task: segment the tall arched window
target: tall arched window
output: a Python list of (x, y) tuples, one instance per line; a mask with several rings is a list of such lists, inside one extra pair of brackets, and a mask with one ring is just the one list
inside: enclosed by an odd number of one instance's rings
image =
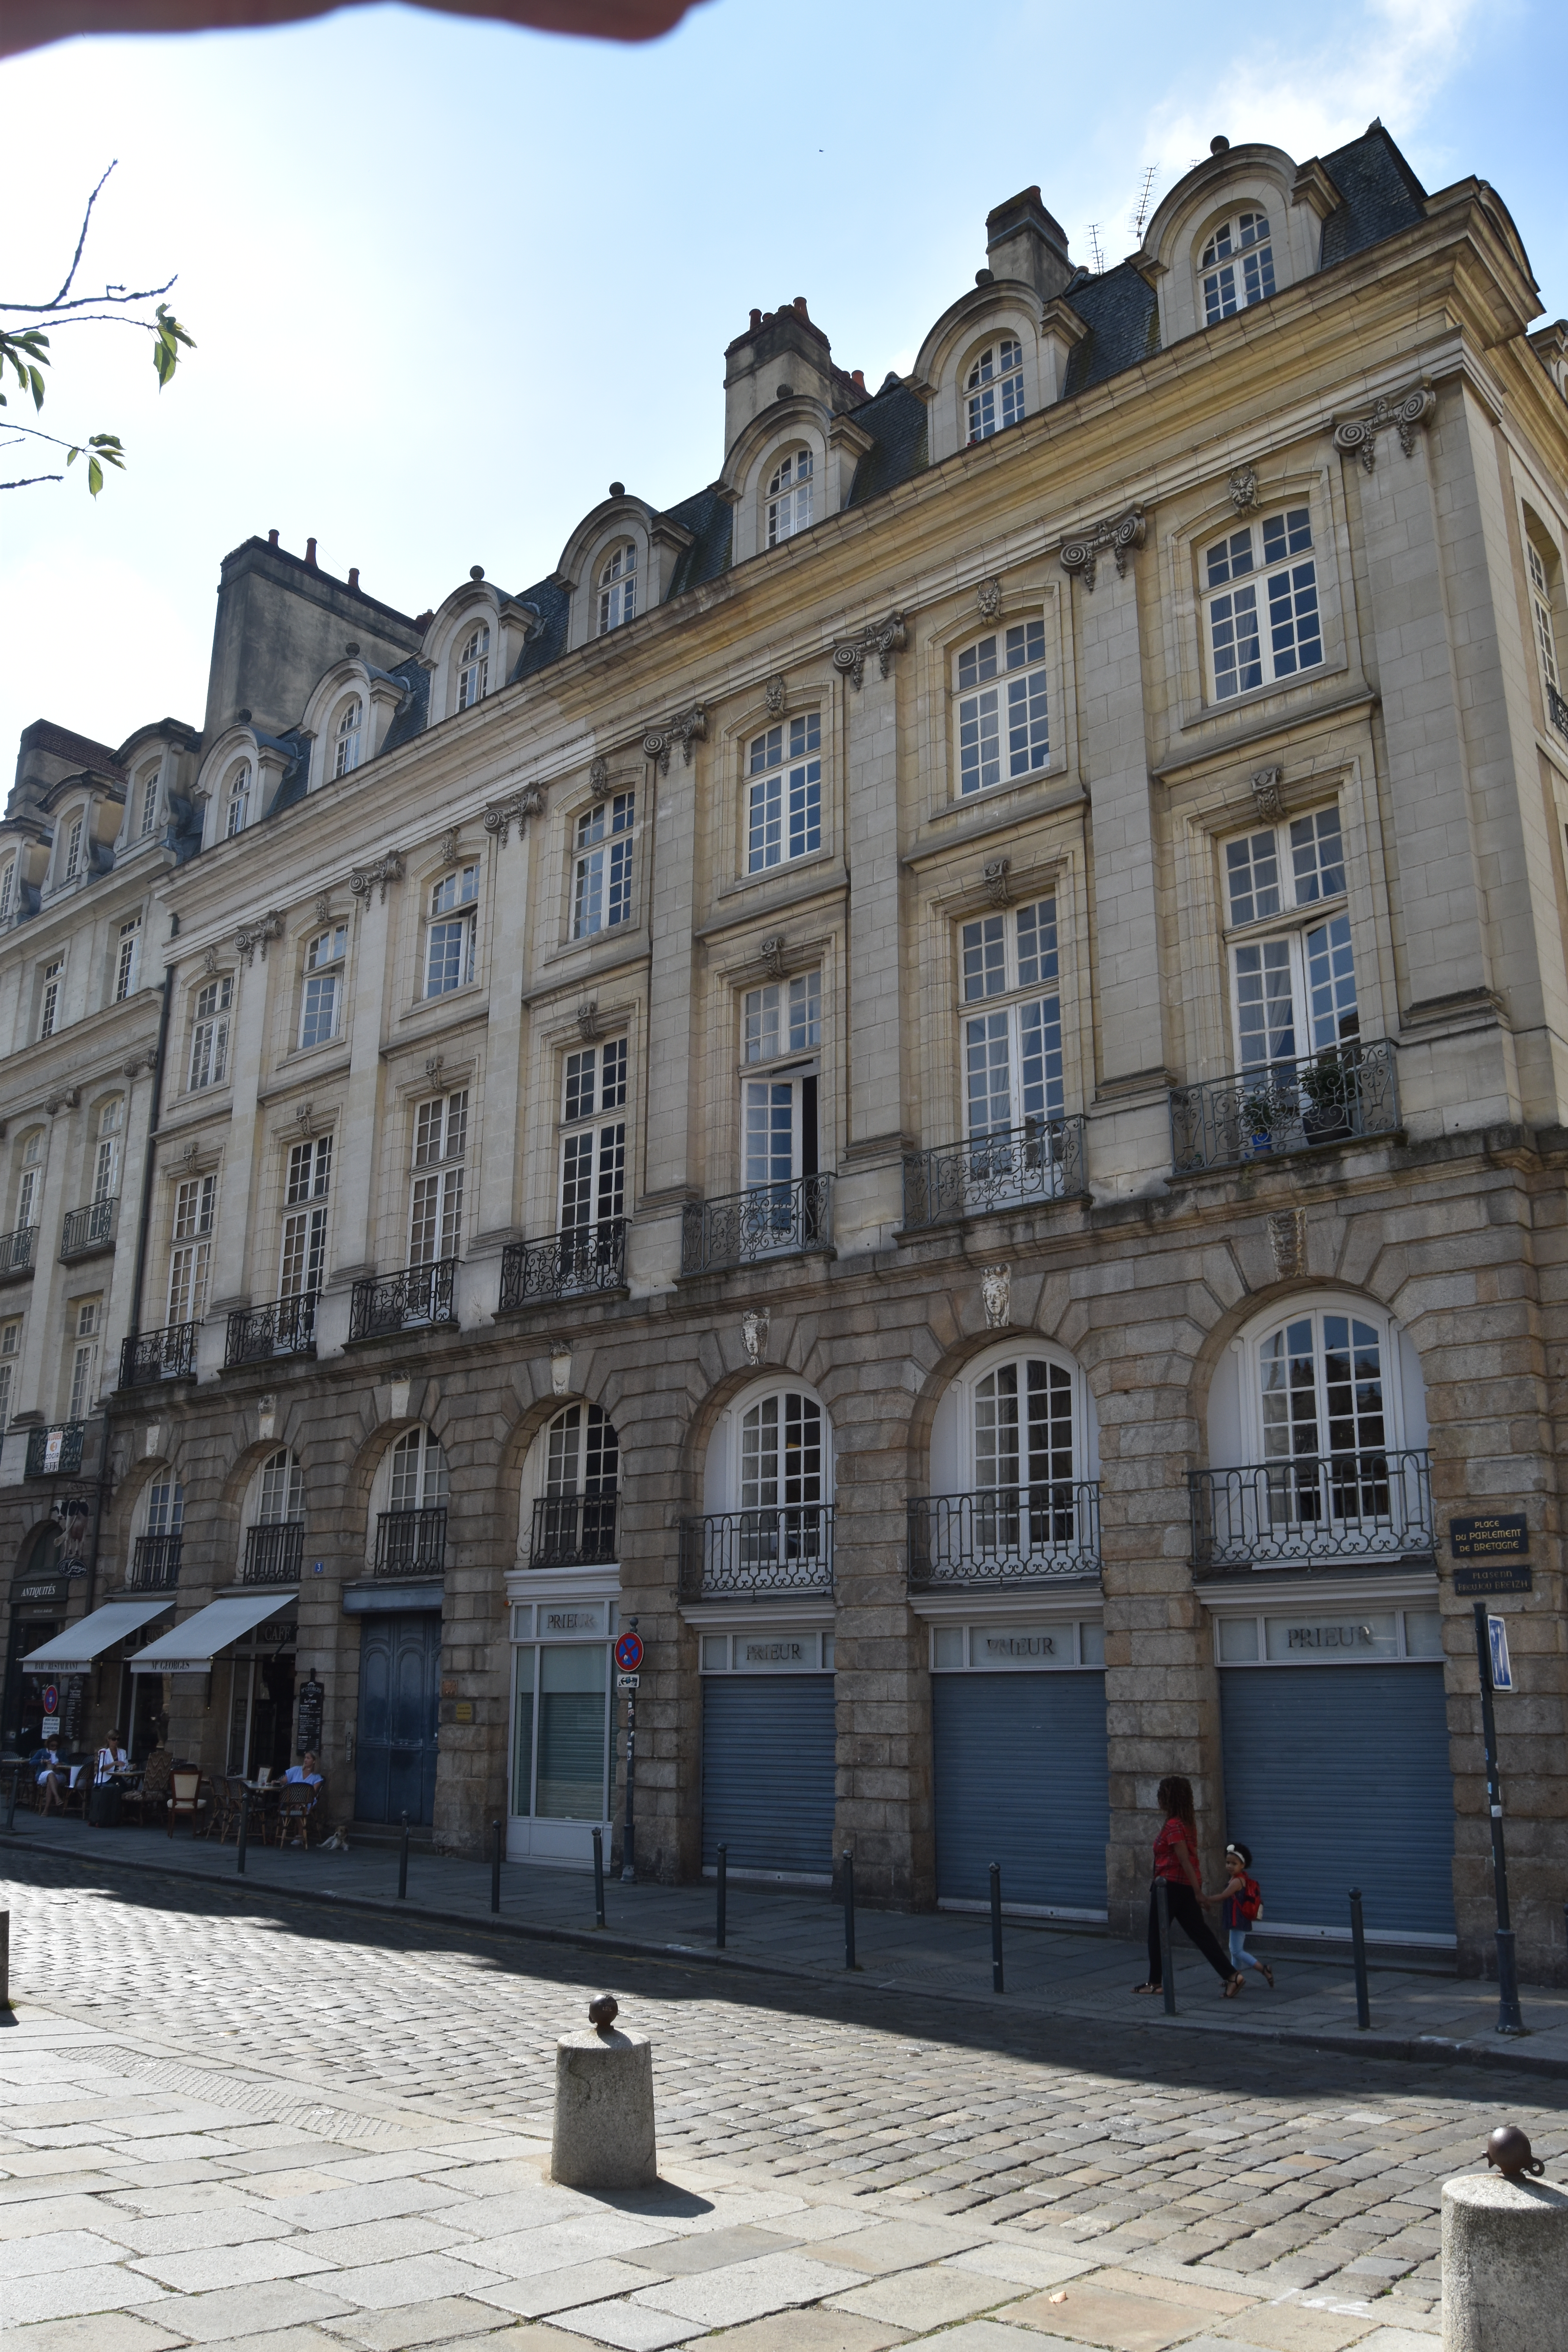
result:
[[(710, 1445), (704, 1474), (704, 1517), (691, 1525), (689, 1540), (700, 1550), (700, 1589), (705, 1596), (793, 1590), (807, 1592), (832, 1590), (832, 1427), (821, 1402), (799, 1382), (777, 1378), (746, 1390), (724, 1412)], [(689, 1552), (687, 1573), (696, 1573), (700, 1562)]]
[(168, 1589), (177, 1584), (183, 1543), (184, 1491), (181, 1484), (169, 1470), (162, 1471), (147, 1489), (138, 1515), (140, 1520), (128, 1581), (133, 1589)]
[(637, 607), (637, 548), (629, 542), (617, 547), (602, 565), (598, 578), (598, 634), (604, 634), (634, 618)]
[(1016, 338), (1005, 335), (984, 348), (972, 362), (965, 382), (967, 440), (972, 445), (1024, 418), (1025, 407), (1022, 347)]
[(262, 1465), (257, 1487), (256, 1524), (271, 1526), (303, 1518), (303, 1479), (300, 1465), (290, 1449), (283, 1448), (270, 1455)]
[(1213, 323), (1272, 295), (1276, 288), (1269, 222), (1266, 212), (1251, 208), (1240, 211), (1211, 230), (1204, 248), (1201, 264), (1205, 323)]
[(247, 821), (250, 789), (250, 771), (248, 763), (242, 762), (232, 771), (226, 784), (225, 808), (224, 838), (232, 838), (243, 830)]
[(810, 526), (813, 520), (813, 457), (810, 449), (803, 446), (785, 454), (774, 470), (767, 487), (766, 544), (771, 547), (786, 540)]
[(338, 719), (334, 733), (333, 776), (339, 778), (354, 770), (359, 765), (363, 706), (356, 696), (345, 705)]
[(582, 1566), (612, 1562), (617, 1559), (616, 1525), (619, 1461), (618, 1438), (613, 1423), (599, 1406), (574, 1402), (563, 1408), (550, 1423), (544, 1439), (544, 1489), (533, 1503), (529, 1550), (530, 1566)]
[(432, 1433), (422, 1425), (405, 1433), (393, 1447), (390, 1487), (391, 1507), (395, 1513), (445, 1508), (448, 1496), (448, 1477), (443, 1450)]
[(1000, 1344), (964, 1369), (939, 1403), (931, 1439), (933, 1494), (911, 1510), (911, 1572), (921, 1583), (989, 1583), (1093, 1572), (1098, 1565), (1098, 1460), (1093, 1408), (1081, 1372), (1068, 1354), (1045, 1342)]
[(427, 1429), (420, 1425), (405, 1433), (395, 1443), (389, 1456), (386, 1493), (389, 1507), (380, 1512), (375, 1537), (374, 1565), (378, 1575), (440, 1574), (444, 1567), (448, 1486), (447, 1467), (441, 1445)]
[(457, 709), (460, 711), (471, 707), (487, 694), (490, 635), (489, 625), (481, 624), (471, 631), (464, 644), (459, 656)]
[(243, 1575), (245, 1583), (294, 1582), (298, 1580), (302, 1560), (304, 1505), (302, 1472), (291, 1450), (283, 1447), (267, 1457), (252, 1482)]

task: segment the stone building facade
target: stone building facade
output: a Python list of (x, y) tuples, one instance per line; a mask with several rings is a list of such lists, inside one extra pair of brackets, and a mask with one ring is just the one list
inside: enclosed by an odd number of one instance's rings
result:
[[(620, 1850), (625, 1740), (612, 1641), (637, 1633), (637, 1866), (675, 1879), (712, 1866), (826, 1884), (847, 1849), (863, 1896), (901, 1905), (979, 1903), (996, 1859), (1008, 1902), (1034, 1915), (1141, 1923), (1161, 1775), (1192, 1776), (1209, 1867), (1226, 1835), (1251, 1844), (1275, 1925), (1332, 1937), (1359, 1882), (1372, 1930), (1489, 1967), (1493, 1920), (1471, 1591), (1506, 1620), (1515, 1688), (1498, 1701), (1521, 1967), (1563, 1975), (1565, 1658), (1559, 1489), (1568, 1022), (1565, 353), (1501, 199), (1475, 179), (1428, 195), (1381, 126), (1321, 160), (1223, 142), (1166, 195), (1129, 261), (1090, 277), (1033, 189), (990, 215), (984, 268), (928, 333), (912, 373), (870, 394), (797, 301), (752, 317), (725, 356), (726, 455), (710, 488), (665, 511), (612, 484), (543, 583), (507, 595), (479, 571), (416, 621), (260, 541), (226, 560), (204, 726), (149, 729), (115, 752), (34, 729), (0, 848), (28, 878), (0, 935), (0, 1109), (14, 1204), (31, 1136), (47, 1137), (49, 1203), (13, 1277), (19, 1365), (0, 1471), (0, 1543), (37, 1580), (76, 1423), (88, 1421), (68, 1623), (135, 1601), (137, 1622), (35, 1646), (79, 1670), (82, 1724), (169, 1717), (173, 1746), (221, 1773), (320, 1744), (340, 1818), (417, 1822), (468, 1852), (502, 1818), (514, 1857), (585, 1864), (594, 1825)], [(79, 1193), (108, 1075), (132, 1063), (99, 1400), (65, 1394), (65, 1335), (82, 1287), (47, 1223)], [(104, 957), (134, 900), (143, 925), (138, 987), (103, 997)], [(79, 994), (42, 1037), (38, 994), (59, 938)], [(78, 809), (104, 855), (68, 887), (58, 875)], [(14, 1608), (6, 1736), (33, 1650)]]

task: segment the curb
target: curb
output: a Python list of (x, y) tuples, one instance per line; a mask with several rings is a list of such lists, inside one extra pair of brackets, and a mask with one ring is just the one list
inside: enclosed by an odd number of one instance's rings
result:
[[(810, 1971), (717, 1951), (710, 1947), (652, 1941), (605, 1931), (527, 1924), (361, 1895), (279, 1888), (264, 1880), (222, 1880), (176, 1864), (90, 1854), (0, 1830), (0, 1850), (45, 1854), (58, 1862), (214, 1887), (238, 1887), (279, 1901), (388, 1919), (412, 1920), (480, 1934), (668, 1963), (694, 1964), (744, 1975), (821, 1987), (843, 1982), (843, 1971)], [(1234, 2042), (1267, 2042), (1316, 2053), (1419, 2064), (1441, 2063), (1529, 2073), (1538, 2077), (1568, 2081), (1568, 2058), (1531, 2053), (1523, 2043), (1510, 2042), (1501, 2046), (1436, 2036), (1297, 2032), (1289, 2028), (1178, 2015), (1177, 2028)], [(868, 1968), (859, 1971), (861, 1990), (900, 1991), (913, 1997), (988, 2008), (1006, 2006), (1005, 1996), (881, 1979)], [(1015, 2011), (1014, 2015), (1037, 2015), (1042, 2023), (1091, 2023), (1111, 2031), (1115, 2021), (1063, 2010)], [(1142, 2030), (1167, 2030), (1163, 2014), (1140, 2017)]]

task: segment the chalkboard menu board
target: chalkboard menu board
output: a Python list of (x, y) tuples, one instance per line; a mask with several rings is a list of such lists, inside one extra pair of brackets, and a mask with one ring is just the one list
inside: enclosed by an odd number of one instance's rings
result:
[(318, 1755), (321, 1752), (324, 1690), (322, 1684), (312, 1676), (300, 1686), (298, 1696), (296, 1754), (301, 1757), (309, 1752)]

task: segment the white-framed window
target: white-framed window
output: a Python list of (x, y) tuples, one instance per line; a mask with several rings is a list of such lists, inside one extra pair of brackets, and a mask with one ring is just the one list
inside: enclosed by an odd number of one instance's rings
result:
[(405, 1433), (392, 1448), (389, 1507), (395, 1512), (409, 1512), (447, 1507), (449, 1493), (448, 1475), (443, 1450), (432, 1433), (422, 1425)]
[(279, 1262), (279, 1296), (283, 1298), (314, 1296), (323, 1281), (332, 1150), (331, 1134), (290, 1146), (286, 1173)]
[[(1300, 1059), (1359, 1035), (1359, 1018), (1349, 916), (1342, 904), (1347, 884), (1339, 807), (1330, 805), (1275, 826), (1258, 828), (1224, 844), (1225, 885), (1229, 928), (1233, 1004), (1239, 1066), (1243, 1071)], [(1301, 920), (1302, 912), (1321, 908), (1323, 919)]]
[(0, 1324), (0, 1434), (8, 1424), (13, 1408), (13, 1391), (16, 1370), (21, 1346), (22, 1320), (15, 1318)]
[(599, 568), (598, 580), (597, 634), (605, 634), (635, 617), (637, 607), (637, 548), (627, 541), (614, 550)]
[(595, 803), (576, 819), (573, 898), (573, 938), (583, 939), (630, 921), (632, 910), (632, 866), (636, 792), (628, 791)]
[(177, 1537), (183, 1532), (184, 1495), (183, 1485), (170, 1473), (164, 1472), (149, 1486), (146, 1511), (145, 1534), (153, 1537)]
[(544, 1492), (549, 1496), (613, 1497), (617, 1494), (619, 1454), (617, 1432), (608, 1417), (598, 1405), (574, 1403), (563, 1408), (550, 1423), (547, 1433)]
[(230, 773), (226, 789), (224, 833), (225, 839), (234, 837), (245, 828), (247, 819), (250, 793), (250, 769), (248, 763), (242, 762)]
[(969, 444), (978, 443), (1024, 417), (1025, 406), (1022, 346), (1014, 336), (1004, 334), (984, 347), (973, 359), (965, 376), (966, 436)]
[(1056, 899), (1047, 898), (1021, 908), (985, 915), (962, 924), (960, 930), (963, 1048), (964, 1064), (966, 1138), (973, 1141), (1060, 1118), (1064, 1108), (1062, 1041)]
[(814, 710), (776, 723), (752, 740), (749, 751), (747, 801), (747, 871), (753, 874), (816, 851), (821, 847), (821, 791), (820, 713)]
[(173, 1213), (166, 1322), (172, 1327), (201, 1319), (205, 1311), (210, 1271), (211, 1237), (215, 1227), (216, 1183), (216, 1172), (183, 1180), (176, 1186)]
[(15, 1227), (19, 1231), (33, 1227), (37, 1221), (43, 1174), (44, 1134), (42, 1129), (35, 1129), (23, 1139), (19, 1153)]
[[(783, 1234), (793, 1219), (789, 1189), (795, 1180), (819, 1172), (818, 1075), (814, 1064), (793, 1070), (778, 1067), (742, 1080), (742, 1181), (746, 1192), (777, 1191), (773, 1212)], [(745, 1065), (776, 1064), (795, 1055), (815, 1055), (821, 1038), (821, 972), (815, 971), (746, 992), (742, 1000), (742, 1058)]]
[(1050, 758), (1047, 668), (1044, 619), (1035, 615), (988, 635), (960, 650), (955, 664), (958, 716), (960, 793), (965, 795), (1044, 769)]
[(334, 729), (332, 774), (335, 780), (357, 769), (360, 759), (363, 705), (355, 696), (342, 709)]
[(230, 1016), (233, 991), (232, 976), (225, 975), (209, 982), (196, 994), (188, 1069), (188, 1091), (198, 1091), (223, 1084), (226, 1074)]
[(339, 924), (315, 936), (306, 948), (299, 1043), (301, 1049), (322, 1044), (338, 1035), (342, 1024), (347, 926)]
[(1205, 241), (1200, 264), (1205, 308), (1205, 322), (1208, 325), (1272, 296), (1276, 289), (1269, 220), (1263, 209), (1244, 208), (1214, 228)]
[(69, 882), (78, 878), (82, 871), (83, 853), (84, 817), (79, 814), (72, 819), (68, 831), (62, 877), (63, 881)]
[(478, 884), (478, 866), (467, 866), (442, 877), (431, 888), (426, 940), (425, 994), (429, 999), (468, 985), (475, 977)]
[(139, 838), (144, 840), (152, 836), (155, 829), (158, 811), (159, 772), (155, 770), (143, 780), (142, 786)]
[(563, 1088), (563, 1132), (560, 1197), (561, 1235), (580, 1234), (624, 1215), (628, 1053), (627, 1039), (622, 1037), (565, 1055)]
[(488, 693), (490, 633), (488, 624), (481, 623), (469, 633), (459, 654), (457, 706), (458, 712), (470, 708)]
[(1310, 511), (1304, 505), (1237, 528), (1206, 548), (1202, 561), (1214, 698), (1226, 699), (1320, 666), (1324, 658)]
[(742, 1001), (742, 1059), (748, 1063), (774, 1060), (782, 1055), (815, 1049), (820, 1043), (821, 997), (821, 972), (815, 970), (784, 982), (772, 982), (746, 992)]
[(42, 967), (38, 1037), (45, 1040), (54, 1034), (58, 1025), (64, 966), (64, 958), (55, 958)]
[[(1554, 697), (1557, 708), (1553, 714), (1559, 726), (1563, 725), (1562, 680), (1558, 655), (1553, 592), (1555, 568), (1531, 538), (1525, 539), (1533, 631), (1542, 680), (1551, 712)], [(0, 906), (0, 919), (5, 911)]]
[(303, 1473), (297, 1458), (289, 1449), (282, 1447), (266, 1459), (259, 1473), (255, 1524), (272, 1525), (302, 1520), (304, 1514)]
[(114, 1097), (103, 1104), (99, 1115), (97, 1141), (95, 1150), (91, 1199), (95, 1203), (113, 1199), (118, 1195), (124, 1106), (123, 1097)]
[(126, 1000), (137, 985), (142, 919), (138, 916), (120, 926), (117, 947), (112, 1001), (119, 1003)]
[(766, 545), (772, 548), (811, 526), (813, 520), (813, 456), (809, 448), (801, 446), (784, 455), (768, 481), (766, 502)]
[(1069, 1354), (1046, 1341), (1016, 1339), (1000, 1342), (963, 1369), (939, 1402), (931, 1435), (932, 1498), (926, 1537), (933, 1561), (941, 1559), (958, 1574), (967, 1559), (999, 1555), (1021, 1559), (1046, 1554), (1092, 1555), (1096, 1538), (1093, 1500), (1082, 1488), (1099, 1475), (1094, 1405), (1080, 1370)]
[(408, 1256), (409, 1266), (427, 1265), (459, 1255), (461, 1252), (468, 1099), (467, 1088), (423, 1100), (416, 1107)]
[(0, 870), (0, 924), (8, 921), (15, 911), (16, 871), (16, 859), (11, 858)]
[(69, 1398), (67, 1418), (72, 1422), (84, 1419), (96, 1395), (101, 1300), (96, 1297), (76, 1302), (72, 1310), (73, 1345), (71, 1356)]

